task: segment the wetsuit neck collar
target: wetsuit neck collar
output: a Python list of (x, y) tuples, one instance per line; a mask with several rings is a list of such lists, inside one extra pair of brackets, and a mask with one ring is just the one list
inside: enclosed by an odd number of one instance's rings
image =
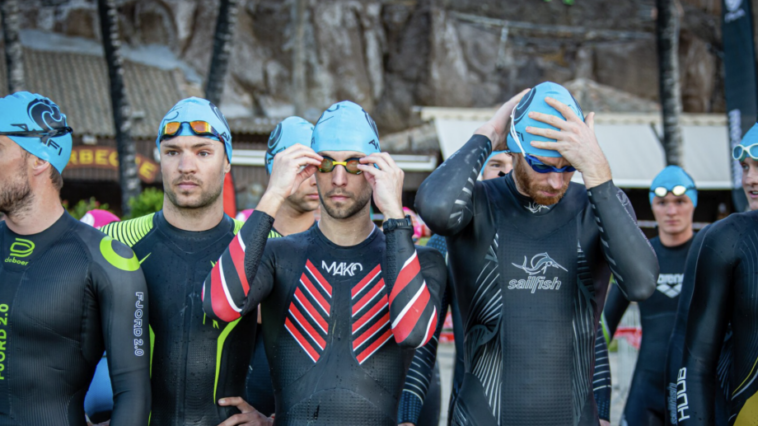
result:
[(6, 266), (10, 266), (25, 267), (32, 262), (44, 254), (45, 251), (71, 229), (71, 227), (79, 222), (71, 216), (68, 212), (64, 212), (59, 219), (48, 228), (40, 233), (28, 235), (19, 235), (10, 230), (4, 223), (2, 227), (3, 239), (3, 247), (0, 247), (1, 258)]
[(678, 251), (682, 250), (685, 251), (689, 250), (689, 248), (694, 238), (694, 233), (693, 237), (689, 239), (685, 242), (681, 244), (673, 246), (664, 245), (661, 241), (659, 236), (656, 236), (651, 239), (651, 242), (654, 242), (660, 245), (663, 249), (671, 251)]
[(505, 176), (503, 178), (507, 186), (523, 209), (535, 215), (541, 215), (549, 213), (557, 204), (551, 206), (547, 206), (538, 204), (532, 199), (522, 194), (518, 189), (515, 183), (513, 171), (512, 171)]
[(334, 243), (325, 236), (318, 225), (318, 221), (311, 229), (314, 233), (317, 239), (318, 240), (332, 249), (337, 250), (351, 251), (365, 247), (371, 244), (375, 239), (378, 235), (382, 234), (375, 225), (367, 238), (359, 244), (351, 246), (340, 246)]
[(234, 226), (233, 220), (225, 214), (222, 219), (217, 225), (210, 229), (202, 231), (189, 231), (178, 228), (171, 224), (166, 220), (162, 210), (155, 214), (155, 227), (179, 245), (184, 252), (194, 252), (207, 249), (207, 245), (233, 232)]

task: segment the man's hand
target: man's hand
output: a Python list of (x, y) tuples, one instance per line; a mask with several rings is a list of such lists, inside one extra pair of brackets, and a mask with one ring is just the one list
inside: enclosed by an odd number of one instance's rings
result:
[(233, 415), (219, 425), (220, 426), (264, 426), (273, 425), (273, 416), (270, 418), (264, 416), (247, 403), (246, 401), (239, 397), (229, 397), (218, 400), (218, 404), (221, 406), (235, 406), (242, 413)]
[(490, 139), (493, 150), (506, 140), (507, 132), (508, 131), (507, 124), (513, 109), (517, 106), (521, 99), (530, 89), (526, 89), (521, 92), (509, 100), (499, 108), (493, 117), (479, 128), (474, 134), (484, 135)]
[(556, 109), (566, 120), (552, 115), (536, 112), (530, 112), (528, 117), (560, 129), (556, 130), (531, 127), (527, 127), (526, 131), (531, 134), (557, 140), (555, 142), (540, 142), (534, 141), (530, 144), (536, 148), (556, 151), (581, 173), (586, 187), (590, 189), (608, 181), (612, 178), (608, 162), (598, 143), (594, 130), (594, 113), (589, 113), (584, 122), (566, 105), (552, 98), (545, 98), (546, 103)]
[(310, 177), (315, 173), (323, 158), (310, 148), (300, 144), (296, 144), (275, 155), (272, 171), (267, 189), (256, 208), (274, 217), (285, 199), (296, 192), (301, 183)]
[[(402, 206), (402, 194), (404, 175), (402, 170), (387, 153), (376, 153), (360, 159), (359, 168), (373, 189), (373, 196), (375, 204), (382, 212), (386, 219), (400, 219), (404, 218)], [(374, 167), (375, 163), (379, 168)]]

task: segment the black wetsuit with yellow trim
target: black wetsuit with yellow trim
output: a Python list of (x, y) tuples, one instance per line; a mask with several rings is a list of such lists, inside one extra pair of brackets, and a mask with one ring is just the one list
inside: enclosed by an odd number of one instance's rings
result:
[(246, 371), (249, 364), (255, 338), (256, 320), (252, 317), (229, 323), (221, 323), (205, 316), (202, 308), (201, 295), (203, 280), (243, 224), (225, 216), (217, 226), (205, 231), (195, 232), (178, 229), (167, 222), (162, 212), (140, 218), (111, 224), (101, 229), (107, 234), (131, 246), (142, 265), (151, 299), (151, 329), (154, 345), (151, 369), (152, 403), (151, 425), (217, 425), (239, 411), (233, 408), (218, 406), (216, 402), (221, 397), (244, 396)]
[(597, 425), (599, 421), (593, 394), (593, 379), (598, 323), (612, 272), (630, 300), (646, 299), (655, 289), (658, 267), (654, 252), (637, 225), (631, 204), (625, 194), (610, 181), (589, 189), (571, 182), (562, 199), (553, 206), (540, 206), (517, 190), (512, 175), (480, 182), (476, 178), (492, 148), (490, 139), (476, 135), (423, 182), (416, 197), (416, 209), (432, 230), (447, 237), (448, 257), (465, 330), (464, 349), (465, 372), (452, 420), (454, 425)]
[(682, 366), (677, 375), (677, 412), (680, 425), (713, 425), (716, 421), (715, 392), (719, 387), (717, 381), (718, 362), (729, 323), (732, 330), (732, 362), (729, 371), (730, 376), (729, 425), (758, 425), (758, 252), (758, 211), (732, 215), (710, 226), (702, 241), (695, 268), (695, 282), (687, 320)]
[(0, 364), (0, 425), (34, 425), (81, 426), (85, 425), (84, 398), (104, 349), (109, 353), (108, 361), (115, 399), (111, 424), (143, 426), (147, 423), (150, 406), (148, 318), (147, 288), (136, 257), (127, 247), (65, 213), (52, 226), (40, 233), (32, 235), (18, 235), (9, 230), (6, 224), (0, 223)]

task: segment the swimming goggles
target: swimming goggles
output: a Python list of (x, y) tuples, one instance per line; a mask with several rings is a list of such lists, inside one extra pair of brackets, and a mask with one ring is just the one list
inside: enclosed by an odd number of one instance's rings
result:
[(676, 196), (681, 196), (685, 194), (688, 190), (697, 189), (693, 187), (686, 187), (683, 185), (676, 185), (670, 190), (663, 186), (654, 188), (650, 190), (650, 192), (661, 198), (665, 197), (669, 192)]
[(344, 161), (337, 161), (327, 156), (323, 156), (323, 159), (320, 166), (319, 165), (318, 171), (322, 173), (328, 173), (332, 172), (337, 165), (342, 165), (348, 173), (356, 175), (362, 174), (362, 171), (357, 167), (360, 163), (360, 158), (350, 158)]
[(732, 156), (734, 160), (740, 161), (744, 160), (748, 155), (754, 160), (758, 161), (758, 143), (746, 146), (739, 144), (735, 146), (732, 152)]
[(225, 137), (212, 127), (210, 123), (203, 121), (192, 121), (190, 122), (168, 122), (161, 128), (160, 135), (160, 139), (168, 138), (176, 136), (181, 129), (183, 124), (188, 124), (193, 133), (198, 136), (213, 136), (225, 144)]

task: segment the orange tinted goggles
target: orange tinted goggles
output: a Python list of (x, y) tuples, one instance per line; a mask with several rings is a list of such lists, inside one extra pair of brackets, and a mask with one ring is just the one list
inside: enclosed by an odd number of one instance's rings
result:
[(165, 124), (161, 130), (160, 138), (176, 136), (182, 127), (183, 124), (187, 123), (190, 127), (193, 133), (198, 136), (213, 136), (217, 138), (222, 142), (225, 142), (224, 137), (212, 127), (210, 123), (203, 121), (193, 121), (189, 122), (169, 122)]
[(337, 165), (342, 165), (349, 174), (359, 175), (363, 172), (357, 167), (360, 163), (360, 158), (351, 158), (344, 161), (337, 161), (327, 156), (323, 156), (323, 159), (318, 171), (322, 173), (328, 173), (332, 172)]

